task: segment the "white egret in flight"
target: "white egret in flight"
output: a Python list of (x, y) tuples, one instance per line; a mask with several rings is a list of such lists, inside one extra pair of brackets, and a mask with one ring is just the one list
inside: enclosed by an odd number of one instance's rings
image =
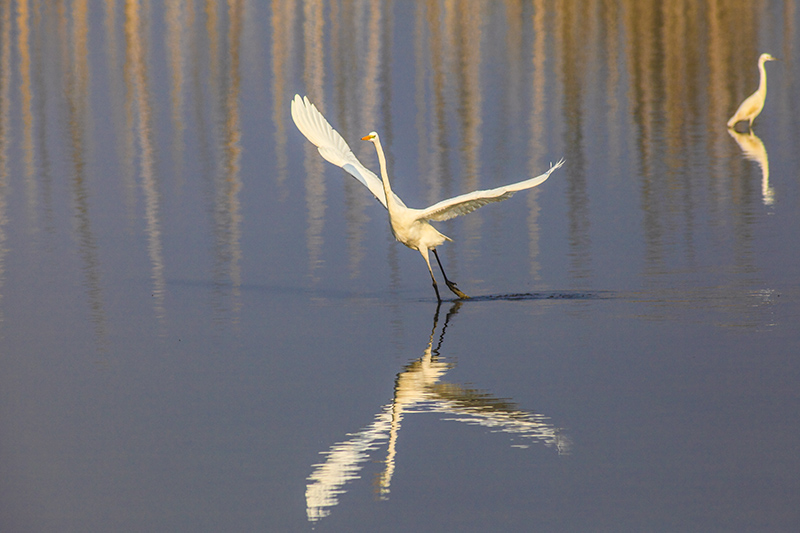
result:
[(727, 123), (727, 128), (734, 128), (737, 123), (744, 121), (748, 121), (748, 127), (752, 128), (753, 122), (763, 109), (767, 92), (767, 77), (764, 62), (778, 60), (768, 53), (764, 53), (759, 56), (758, 65), (760, 79), (758, 88), (754, 93), (744, 100), (735, 113)]
[(544, 182), (552, 172), (563, 164), (563, 159), (554, 165), (546, 172), (536, 177), (516, 183), (488, 190), (479, 190), (441, 201), (425, 209), (408, 208), (392, 190), (387, 173), (385, 156), (377, 133), (373, 132), (362, 138), (372, 142), (376, 148), (380, 165), (382, 180), (360, 163), (342, 137), (307, 98), (296, 95), (291, 104), (292, 118), (300, 131), (316, 146), (324, 159), (342, 168), (367, 187), (388, 211), (390, 224), (394, 237), (409, 248), (419, 251), (426, 262), (438, 301), (442, 301), (429, 259), (429, 250), (433, 252), (448, 288), (460, 298), (470, 298), (446, 277), (436, 247), (451, 239), (434, 228), (429, 221), (444, 221), (473, 211), (489, 203), (501, 201), (511, 197), (517, 191), (532, 188)]

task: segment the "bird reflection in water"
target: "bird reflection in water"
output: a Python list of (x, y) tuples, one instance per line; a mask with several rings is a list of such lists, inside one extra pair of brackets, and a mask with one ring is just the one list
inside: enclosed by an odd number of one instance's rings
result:
[(774, 191), (769, 182), (769, 164), (767, 152), (763, 143), (760, 138), (751, 131), (744, 133), (740, 133), (732, 129), (728, 129), (729, 134), (737, 143), (747, 159), (756, 162), (760, 166), (762, 173), (762, 200), (764, 204), (768, 206), (774, 204)]
[(348, 440), (334, 444), (324, 455), (326, 461), (316, 465), (308, 480), (306, 495), (308, 520), (314, 522), (328, 516), (332, 507), (338, 504), (338, 496), (346, 492), (344, 485), (348, 482), (359, 478), (358, 473), (371, 454), (387, 443), (387, 453), (382, 472), (376, 478), (376, 491), (382, 499), (387, 499), (395, 467), (398, 437), (404, 415), (415, 413), (440, 413), (444, 419), (490, 428), (492, 432), (509, 433), (523, 442), (514, 446), (526, 448), (532, 442), (539, 442), (558, 451), (558, 455), (568, 455), (570, 447), (570, 440), (543, 415), (521, 410), (509, 400), (495, 397), (485, 391), (439, 381), (454, 364), (440, 359), (440, 351), (449, 322), (458, 311), (463, 302), (455, 301), (447, 313), (435, 347), (433, 345), (437, 328), (441, 303), (437, 307), (428, 344), (422, 356), (408, 363), (396, 377), (393, 400), (381, 408), (370, 425), (350, 435)]

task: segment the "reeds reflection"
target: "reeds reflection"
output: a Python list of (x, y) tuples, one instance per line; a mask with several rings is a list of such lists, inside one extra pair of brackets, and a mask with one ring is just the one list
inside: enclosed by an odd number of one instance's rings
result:
[(32, 228), (36, 228), (37, 224), (35, 220), (36, 215), (37, 183), (35, 179), (34, 150), (34, 121), (33, 106), (32, 73), (30, 10), (30, 3), (25, 0), (17, 0), (17, 20), (18, 30), (17, 39), (20, 58), (19, 65), (19, 89), (21, 100), (21, 110), (23, 126), (22, 139), (25, 169), (24, 173), (29, 217), (33, 217), (31, 223)]
[[(218, 295), (215, 309), (236, 313), (240, 282), (240, 260), (241, 120), (239, 115), (242, 81), (240, 59), (246, 2), (235, 1), (172, 0), (163, 7), (139, 0), (104, 0), (101, 17), (94, 14), (88, 1), (46, 2), (39, 0), (8, 1), (2, 2), (2, 97), (4, 158), (4, 184), (9, 182), (10, 126), (18, 122), (22, 190), (25, 194), (26, 234), (35, 235), (44, 214), (44, 227), (51, 236), (64, 227), (73, 228), (91, 316), (98, 341), (106, 335), (104, 255), (99, 248), (97, 195), (99, 183), (110, 184), (121, 192), (131, 232), (140, 224), (149, 261), (153, 315), (163, 324), (166, 317), (168, 252), (164, 250), (164, 174), (159, 160), (172, 161), (171, 181), (181, 186), (187, 162), (187, 118), (185, 111), (191, 98), (203, 175), (208, 177), (205, 197), (216, 241), (212, 248), (214, 281), (219, 293), (230, 292), (232, 303), (223, 306)], [(54, 179), (63, 171), (69, 172), (68, 206), (73, 224), (60, 224), (56, 217), (61, 208)], [(162, 83), (152, 65), (165, 59), (169, 97), (162, 100), (157, 92)], [(159, 146), (159, 113), (170, 118), (171, 143)], [(103, 121), (109, 114), (112, 137), (99, 139), (95, 115)], [(94, 154), (95, 146), (109, 141), (114, 151)], [(7, 192), (0, 186), (0, 204), (5, 205)], [(110, 165), (97, 176), (98, 161)], [(162, 35), (154, 35), (153, 26), (169, 30)], [(105, 62), (99, 68), (92, 63), (98, 58)], [(143, 212), (137, 213), (138, 202), (143, 202)], [(92, 75), (93, 68), (101, 73), (95, 80)], [(53, 164), (61, 156), (65, 165)], [(153, 24), (160, 17), (165, 25)], [(109, 201), (105, 191), (100, 201)]]
[(397, 446), (404, 417), (419, 413), (437, 413), (443, 421), (455, 421), (488, 428), (494, 433), (503, 433), (515, 440), (514, 447), (526, 447), (537, 442), (556, 449), (559, 455), (570, 454), (570, 440), (560, 429), (550, 423), (545, 415), (519, 409), (511, 400), (499, 398), (483, 390), (441, 381), (454, 364), (445, 360), (440, 354), (445, 335), (452, 319), (458, 312), (462, 302), (455, 302), (450, 306), (438, 337), (436, 335), (441, 304), (437, 306), (428, 343), (421, 357), (410, 362), (396, 375), (393, 400), (380, 408), (372, 423), (350, 436), (348, 440), (334, 444), (328, 451), (322, 453), (326, 458), (325, 462), (315, 465), (306, 489), (307, 517), (313, 522), (328, 516), (342, 494), (346, 492), (345, 484), (359, 478), (359, 471), (374, 452), (386, 445), (386, 458), (381, 461), (383, 469), (377, 476), (375, 485), (377, 494), (382, 498), (388, 497), (396, 466), (398, 450)]
[(92, 207), (88, 163), (90, 158), (92, 139), (90, 135), (91, 116), (90, 95), (90, 65), (88, 55), (88, 6), (86, 1), (77, 1), (72, 6), (72, 11), (68, 14), (64, 6), (59, 4), (58, 21), (58, 31), (62, 54), (62, 82), (64, 96), (63, 101), (66, 107), (68, 141), (72, 176), (70, 181), (78, 241), (79, 252), (84, 274), (84, 282), (88, 298), (90, 316), (95, 328), (96, 338), (101, 349), (105, 349), (107, 330), (107, 320), (104, 299), (104, 285), (102, 281), (102, 270), (92, 214)]
[[(10, 0), (2, 0), (2, 8), (0, 12), (0, 303), (2, 299), (2, 290), (5, 279), (5, 258), (7, 250), (6, 239), (7, 241), (6, 228), (8, 222), (7, 207), (7, 200), (9, 176), (9, 157), (10, 111), (11, 103), (10, 97), (11, 51), (10, 41), (11, 37)], [(3, 319), (2, 306), (0, 308), (0, 323)]]
[(160, 196), (155, 168), (155, 149), (153, 135), (152, 98), (150, 88), (149, 62), (147, 53), (149, 48), (149, 21), (141, 17), (142, 5), (136, 0), (126, 0), (125, 11), (126, 16), (125, 20), (126, 54), (124, 70), (127, 89), (126, 96), (126, 109), (132, 110), (132, 126), (137, 138), (141, 155), (140, 179), (145, 201), (145, 210), (146, 232), (148, 236), (148, 248), (151, 264), (151, 274), (155, 314), (162, 321), (164, 317), (165, 277), (162, 247)]
[[(3, 164), (0, 204), (24, 209), (22, 236), (71, 232), (89, 311), (98, 334), (106, 328), (104, 289), (114, 281), (107, 253), (97, 247), (104, 242), (102, 213), (126, 212), (129, 231), (141, 240), (134, 249), (146, 255), (153, 316), (163, 323), (169, 314), (168, 276), (185, 251), (169, 243), (174, 226), (170, 192), (183, 198), (201, 197), (202, 205), (185, 209), (206, 215), (205, 253), (215, 293), (211, 302), (222, 321), (236, 321), (246, 252), (241, 243), (247, 215), (241, 201), (250, 174), (261, 191), (276, 187), (272, 209), (289, 211), (300, 193), (306, 215), (285, 225), (298, 226), (306, 253), (303, 271), (313, 284), (327, 276), (324, 266), (337, 246), (324, 246), (329, 225), (343, 213), (349, 275), (359, 279), (368, 274), (363, 266), (374, 249), (368, 233), (383, 216), (356, 182), (325, 180), (330, 174), (310, 145), (305, 169), (292, 169), (293, 128), (287, 128), (289, 96), (307, 93), (351, 140), (374, 129), (387, 141), (390, 171), (397, 157), (404, 185), (419, 190), (413, 204), (428, 204), (463, 191), (511, 182), (565, 154), (568, 162), (561, 191), (565, 214), (571, 280), (578, 286), (594, 280), (606, 227), (592, 222), (603, 216), (602, 202), (593, 199), (608, 186), (633, 186), (635, 229), (644, 236), (642, 273), (664, 272), (668, 262), (690, 261), (697, 254), (695, 234), (706, 224), (747, 235), (748, 219), (726, 225), (748, 201), (773, 206), (781, 185), (759, 159), (764, 177), (760, 199), (750, 199), (729, 163), (738, 152), (718, 128), (753, 86), (753, 78), (740, 76), (740, 65), (758, 57), (759, 35), (779, 35), (774, 51), (790, 66), (795, 47), (796, 1), (776, 10), (765, 3), (741, 2), (741, 10), (729, 9), (729, 2), (546, 1), (416, 1), (275, 0), (269, 5), (237, 0), (102, 0), (103, 10), (91, 10), (89, 1), (2, 0), (1, 84)], [(457, 278), (460, 262), (482, 256), (505, 221), (500, 210), (485, 210), (443, 229), (460, 244), (442, 249)], [(540, 210), (541, 190), (526, 194), (526, 270), (535, 283), (542, 284), (540, 245), (542, 216), (559, 212)], [(792, 68), (774, 82), (763, 120), (777, 109), (781, 126), (794, 118)], [(268, 87), (258, 86), (244, 61), (255, 42), (270, 42)], [(733, 237), (742, 268), (756, 270), (748, 238)], [(254, 109), (269, 122), (272, 136), (256, 128), (242, 109)], [(247, 168), (244, 147), (249, 141), (252, 154), (266, 153), (264, 168)], [(504, 155), (520, 153), (523, 161), (510, 176), (503, 173)], [(327, 207), (341, 187), (345, 202), (332, 218)], [(396, 273), (396, 247), (386, 245), (383, 258)], [(352, 146), (365, 161), (375, 161), (367, 146)], [(268, 38), (247, 39), (246, 31), (260, 32)], [(15, 190), (23, 195), (18, 201), (8, 201)], [(692, 171), (708, 166), (700, 178)]]

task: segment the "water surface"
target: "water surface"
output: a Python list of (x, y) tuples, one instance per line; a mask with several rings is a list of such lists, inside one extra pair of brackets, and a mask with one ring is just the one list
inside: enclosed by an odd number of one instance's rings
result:
[[(430, 2), (74, 1), (8, 0), (0, 4), (0, 527), (3, 531), (795, 531), (798, 527), (800, 333), (800, 189), (796, 67), (800, 16), (795, 2)], [(310, 96), (368, 167), (378, 169), (373, 146), (357, 139), (374, 129), (382, 135), (395, 191), (415, 208), (477, 188), (490, 188), (539, 174), (563, 156), (567, 163), (540, 187), (436, 227), (453, 239), (439, 250), (449, 276), (473, 299), (437, 304), (422, 258), (392, 240), (384, 210), (359, 183), (323, 160), (292, 124), (288, 103), (296, 93)], [(757, 84), (756, 57), (767, 50), (782, 60), (768, 64), (769, 97), (752, 133), (728, 132), (725, 121)]]

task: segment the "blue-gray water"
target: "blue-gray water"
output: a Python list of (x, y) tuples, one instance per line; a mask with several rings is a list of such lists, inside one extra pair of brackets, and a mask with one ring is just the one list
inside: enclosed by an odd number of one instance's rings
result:
[[(163, 2), (4, 0), (0, 13), (0, 531), (797, 531), (800, 526), (800, 154), (797, 2), (558, 2), (176, 1)], [(453, 239), (439, 250), (447, 272), (473, 300), (437, 304), (422, 257), (392, 240), (384, 210), (359, 183), (323, 160), (292, 123), (288, 104), (295, 93), (309, 95), (367, 166), (377, 170), (374, 147), (357, 139), (374, 129), (381, 133), (396, 193), (416, 208), (476, 188), (490, 188), (538, 174), (563, 156), (567, 163), (540, 187), (436, 227)], [(769, 96), (752, 135), (728, 133), (724, 123), (758, 83), (757, 56), (767, 50), (782, 60), (768, 64)]]

